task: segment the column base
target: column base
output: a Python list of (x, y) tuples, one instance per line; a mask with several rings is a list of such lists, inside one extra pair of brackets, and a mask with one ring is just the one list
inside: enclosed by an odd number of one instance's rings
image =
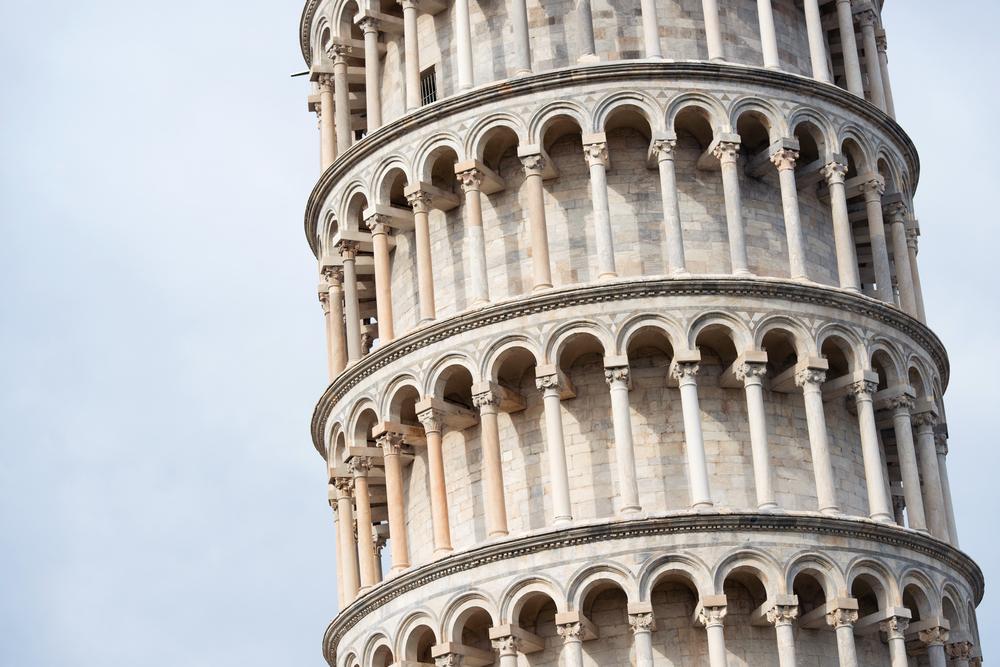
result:
[(701, 501), (691, 504), (690, 509), (694, 511), (699, 512), (714, 511), (714, 503), (711, 501)]
[(509, 531), (497, 531), (488, 533), (488, 538), (493, 539), (503, 538), (509, 536)]
[(841, 516), (842, 512), (840, 511), (839, 507), (829, 507), (825, 508), (821, 508), (819, 512), (827, 516)]
[(618, 514), (625, 519), (634, 519), (645, 518), (645, 514), (642, 510), (641, 506), (630, 506), (619, 509)]
[(775, 502), (770, 502), (758, 505), (758, 511), (762, 513), (776, 513), (781, 511), (777, 503)]
[(614, 280), (618, 278), (618, 273), (603, 273), (598, 276), (598, 280), (601, 281)]
[(389, 572), (388, 575), (389, 578), (397, 576), (405, 571), (411, 566), (407, 563), (392, 567)]
[(449, 547), (447, 548), (435, 549), (431, 556), (435, 559), (441, 558), (451, 554), (454, 552), (453, 548)]
[(891, 515), (885, 514), (873, 514), (869, 517), (874, 521), (891, 525), (895, 525), (895, 519)]
[(528, 69), (523, 69), (515, 72), (515, 77), (526, 76), (533, 74), (532, 70)]
[(532, 289), (532, 293), (546, 290), (551, 288), (554, 286), (550, 283), (546, 283), (542, 284), (535, 285)]
[(573, 521), (572, 516), (556, 516), (553, 520), (553, 525), (558, 526), (565, 526), (572, 525)]
[(581, 64), (591, 64), (600, 62), (600, 58), (595, 54), (586, 54), (578, 58), (577, 62)]
[(679, 269), (672, 272), (671, 275), (672, 278), (680, 278), (680, 279), (693, 277), (692, 274), (685, 269)]

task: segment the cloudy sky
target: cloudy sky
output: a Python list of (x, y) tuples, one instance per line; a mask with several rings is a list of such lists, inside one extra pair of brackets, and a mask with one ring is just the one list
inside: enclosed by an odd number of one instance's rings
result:
[[(321, 666), (320, 637), (335, 608), (332, 515), (326, 504), (323, 466), (308, 440), (309, 415), (324, 386), (323, 325), (315, 294), (314, 264), (302, 234), (302, 210), (318, 171), (316, 117), (305, 112), (306, 82), (287, 76), (304, 68), (296, 45), (300, 0), (176, 0), (166, 3), (49, 1), (0, 4), (0, 282), (4, 287), (0, 322), (0, 664), (21, 667)], [(997, 291), (995, 109), (998, 85), (992, 67), (1000, 8), (989, 1), (892, 0), (886, 11), (893, 83), (900, 120), (921, 150), (923, 166), (917, 203), (923, 231), (920, 260), (930, 322), (950, 349), (953, 372), (947, 401), (951, 441), (950, 470), (963, 548), (978, 559), (993, 586), (1000, 585), (996, 534), (998, 452), (995, 421), (1000, 400), (997, 341), (1000, 307)], [(988, 595), (979, 612), (990, 658), (989, 628), (1000, 626), (996, 597)]]

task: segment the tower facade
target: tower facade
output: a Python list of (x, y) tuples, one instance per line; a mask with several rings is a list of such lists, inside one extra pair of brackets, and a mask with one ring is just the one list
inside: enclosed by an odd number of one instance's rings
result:
[(336, 523), (339, 608), (322, 641), (331, 667), (446, 665), (557, 666), (973, 665), (981, 660), (974, 612), (985, 588), (981, 571), (960, 549), (947, 472), (946, 351), (926, 323), (917, 260), (918, 225), (912, 203), (920, 169), (915, 147), (894, 118), (880, 1), (855, 0), (307, 0), (299, 38), (312, 80), (309, 108), (319, 116), (322, 173), (307, 202), (304, 229), (319, 266), (319, 297), (326, 319), (330, 384), (315, 407), (312, 440), (325, 462)]

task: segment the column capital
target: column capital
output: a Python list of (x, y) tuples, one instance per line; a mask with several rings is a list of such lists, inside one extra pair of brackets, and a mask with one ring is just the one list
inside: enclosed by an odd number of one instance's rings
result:
[(330, 311), (330, 304), (329, 293), (326, 291), (318, 291), (318, 299), (321, 305), (324, 315), (329, 315)]
[(371, 457), (363, 456), (353, 456), (348, 461), (348, 466), (355, 478), (366, 477), (373, 466), (374, 461)]
[(498, 410), (501, 400), (499, 393), (492, 387), (484, 391), (478, 392), (472, 395), (474, 407), (482, 412), (487, 412), (491, 411), (495, 413)]
[(336, 266), (327, 266), (323, 268), (323, 274), (329, 289), (338, 289), (342, 288), (344, 279), (342, 267)]
[(949, 640), (949, 629), (941, 626), (934, 626), (919, 631), (918, 636), (921, 642), (928, 646), (943, 645)]
[(380, 29), (381, 23), (379, 19), (370, 15), (363, 15), (356, 21), (356, 25), (358, 25), (364, 33), (369, 33), (373, 32), (377, 33)]
[(365, 224), (373, 236), (381, 234), (388, 235), (390, 230), (389, 217), (385, 215), (377, 213), (375, 213), (364, 220)]
[(694, 380), (699, 372), (700, 368), (699, 362), (693, 361), (687, 361), (683, 362), (678, 362), (671, 364), (669, 372), (672, 378), (679, 381), (687, 379)]
[(866, 201), (872, 201), (880, 199), (884, 195), (886, 187), (884, 179), (880, 176), (874, 176), (865, 181), (862, 187)]
[(628, 614), (628, 621), (633, 634), (648, 633), (656, 630), (656, 626), (655, 619), (652, 612), (643, 612), (639, 613), (632, 613)]
[(712, 154), (723, 164), (730, 163), (735, 163), (739, 155), (740, 143), (737, 139), (727, 139), (718, 141), (712, 150)]
[(885, 208), (885, 212), (891, 223), (896, 224), (905, 224), (909, 211), (905, 202), (897, 200), (888, 204)]
[(654, 158), (658, 161), (673, 160), (675, 155), (676, 143), (676, 136), (672, 134), (671, 135), (657, 136), (652, 139), (649, 150), (650, 156)]
[(762, 380), (767, 374), (767, 364), (764, 362), (750, 361), (743, 361), (735, 368), (735, 375), (736, 379), (746, 384), (752, 382)]
[(404, 434), (392, 431), (384, 431), (375, 438), (377, 443), (382, 448), (384, 456), (399, 455), (404, 444)]
[(442, 430), (441, 416), (439, 411), (434, 408), (429, 408), (417, 413), (417, 417), (423, 426), (425, 433), (440, 433)]
[(819, 171), (826, 181), (828, 185), (841, 184), (845, 183), (848, 166), (846, 163), (839, 160), (834, 160), (824, 165)]
[(888, 640), (899, 639), (905, 639), (905, 633), (911, 619), (899, 616), (891, 616), (879, 624), (880, 630), (888, 635)]
[(879, 19), (875, 10), (870, 5), (856, 12), (858, 21), (862, 27), (873, 27), (879, 25)]
[(353, 497), (354, 487), (354, 481), (353, 477), (347, 476), (340, 476), (333, 478), (333, 484), (340, 493), (349, 498)]
[(724, 604), (721, 605), (703, 606), (699, 609), (697, 621), (707, 628), (714, 626), (721, 626), (727, 613), (727, 606)]
[(616, 382), (628, 384), (630, 381), (630, 368), (627, 364), (623, 366), (610, 366), (605, 368), (604, 373), (606, 382), (610, 385), (612, 385)]
[(341, 256), (344, 260), (353, 260), (355, 259), (360, 248), (358, 242), (352, 240), (342, 239), (337, 242), (336, 247)]
[(609, 155), (606, 141), (598, 141), (583, 145), (584, 154), (588, 167), (594, 166), (595, 164), (607, 167), (609, 163)]
[(885, 30), (878, 30), (876, 33), (876, 43), (877, 51), (881, 54), (885, 54), (887, 51), (887, 39)]
[(350, 45), (341, 43), (333, 43), (325, 50), (329, 58), (334, 61), (334, 64), (346, 64), (346, 59), (352, 52), (352, 48)]
[(935, 438), (936, 453), (941, 456), (946, 456), (949, 452), (947, 438), (944, 434), (936, 433)]
[(575, 621), (556, 625), (557, 634), (563, 639), (564, 643), (577, 642), (582, 642), (585, 635), (585, 628), (581, 622)]
[(493, 638), (491, 641), (494, 650), (498, 652), (500, 656), (516, 656), (519, 651), (521, 639), (514, 635), (508, 635), (506, 636)]
[(798, 618), (799, 612), (799, 608), (797, 604), (793, 605), (787, 605), (777, 604), (766, 612), (766, 617), (769, 623), (776, 626), (790, 625)]
[(518, 156), (527, 175), (544, 175), (547, 164), (547, 158), (541, 153), (536, 153)]
[(906, 240), (908, 249), (912, 250), (916, 255), (918, 248), (918, 238), (920, 234), (919, 229), (915, 228), (908, 228), (906, 231)]
[(876, 392), (878, 387), (878, 382), (871, 380), (860, 380), (853, 383), (849, 386), (849, 393), (857, 400), (871, 399)]
[(913, 413), (912, 418), (914, 427), (919, 430), (926, 429), (932, 429), (938, 424), (938, 417), (933, 409), (927, 409)]
[(436, 667), (460, 667), (462, 664), (462, 655), (455, 653), (448, 653), (434, 658), (435, 664)]
[(796, 163), (800, 155), (800, 151), (792, 148), (784, 147), (779, 149), (770, 156), (771, 161), (779, 171), (790, 171), (795, 169)]
[(895, 396), (887, 400), (887, 406), (895, 414), (904, 414), (909, 415), (915, 403), (913, 397), (903, 394), (904, 395)]
[(412, 208), (414, 213), (428, 213), (432, 205), (432, 198), (431, 194), (422, 190), (415, 190), (405, 195), (408, 202)]
[(415, 9), (419, 10), (420, 0), (397, 0), (397, 4), (399, 4), (404, 10), (409, 9)]
[(838, 608), (831, 611), (826, 614), (827, 623), (834, 628), (847, 627), (852, 627), (857, 621), (859, 617), (859, 613), (857, 609)]
[(463, 192), (480, 191), (484, 177), (483, 172), (477, 168), (474, 167), (455, 173)]
[(802, 387), (809, 385), (819, 386), (823, 384), (826, 380), (827, 373), (825, 369), (809, 367), (805, 367), (796, 371), (795, 376), (795, 382), (797, 386)]
[[(334, 84), (334, 78), (332, 74), (328, 73), (323, 73), (318, 76), (317, 81), (321, 93), (324, 92), (332, 92)], [(319, 105), (317, 105), (316, 109), (320, 109)]]
[(552, 390), (561, 391), (563, 383), (562, 375), (557, 372), (536, 377), (536, 387), (540, 390)]
[(946, 644), (946, 650), (950, 658), (957, 660), (969, 660), (971, 656), (971, 652), (974, 646), (971, 642), (965, 641), (957, 642)]

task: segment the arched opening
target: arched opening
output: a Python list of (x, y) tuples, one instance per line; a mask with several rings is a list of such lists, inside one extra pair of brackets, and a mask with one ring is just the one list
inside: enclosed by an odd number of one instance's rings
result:
[[(363, 31), (355, 22), (355, 16), (361, 12), (357, 2), (351, 0), (343, 6), (338, 22), (338, 42), (350, 48), (346, 56), (348, 67), (364, 68), (365, 51), (362, 45), (364, 38)], [(348, 84), (351, 126), (350, 131), (352, 142), (360, 141), (368, 133), (367, 110), (365, 103), (365, 89), (363, 81), (350, 82)], [(340, 151), (346, 150), (346, 146), (340, 147)]]
[[(862, 573), (851, 582), (851, 596), (857, 600), (859, 609), (859, 623), (867, 617), (877, 613), (889, 606), (888, 592), (884, 584), (872, 574)], [(858, 654), (870, 653), (869, 664), (890, 664), (890, 659), (888, 645), (878, 633), (856, 637)]]
[(555, 622), (557, 607), (553, 599), (545, 593), (540, 591), (535, 591), (528, 594), (519, 601), (517, 606), (513, 611), (511, 620), (514, 625), (542, 639), (546, 648), (542, 651), (525, 655), (522, 659), (526, 659), (527, 665), (552, 665), (558, 661), (562, 643), (557, 630)]
[(932, 611), (932, 607), (929, 599), (923, 588), (913, 583), (909, 583), (903, 588), (902, 597), (903, 606), (909, 610), (911, 615), (910, 623), (915, 623), (930, 618)]
[(379, 646), (373, 654), (371, 666), (374, 667), (390, 667), (395, 662), (391, 650), (386, 646)]
[(617, 664), (622, 646), (628, 646), (631, 641), (631, 633), (628, 621), (628, 598), (626, 593), (617, 582), (609, 580), (599, 580), (589, 586), (582, 598), (580, 612), (600, 629), (600, 641), (584, 642), (585, 662), (589, 656), (592, 664), (603, 665)]
[(580, 199), (589, 200), (590, 187), (590, 173), (582, 143), (583, 131), (577, 119), (569, 115), (558, 115), (546, 121), (539, 134), (540, 142), (551, 160), (551, 166), (559, 176), (545, 181), (546, 219), (551, 264), (554, 284), (573, 284), (593, 281), (598, 277), (595, 230), (592, 209), (586, 204), (581, 205)]
[[(852, 222), (852, 235), (855, 240), (855, 250), (862, 290), (869, 296), (876, 296), (877, 285), (872, 244), (869, 230), (868, 211), (866, 201), (865, 186), (863, 182), (855, 181), (857, 187), (847, 188), (848, 212)], [(870, 179), (876, 176), (861, 146), (853, 138), (846, 138), (842, 144), (841, 153), (847, 158), (848, 166), (846, 177), (848, 183), (857, 178)]]
[(404, 661), (405, 660), (428, 664), (436, 664), (432, 654), (432, 648), (437, 642), (434, 631), (428, 625), (420, 625), (409, 632), (403, 652)]
[(681, 665), (690, 660), (695, 664), (707, 663), (707, 648), (699, 628), (695, 627), (692, 622), (699, 603), (699, 593), (696, 585), (685, 572), (669, 571), (657, 577), (651, 589), (649, 599), (657, 626), (652, 635), (654, 664)]
[[(456, 620), (454, 628), (453, 640), (465, 646), (472, 648), (479, 652), (473, 664), (495, 664), (491, 661), (486, 663), (487, 658), (492, 658), (494, 654), (488, 630), (493, 626), (492, 616), (486, 610), (480, 607), (472, 607), (465, 610)], [(467, 664), (473, 661), (463, 661)]]
[[(795, 126), (792, 133), (799, 144), (799, 154), (795, 174), (803, 237), (809, 239), (804, 248), (806, 264), (812, 280), (825, 284), (839, 286), (840, 280), (836, 257), (836, 243), (833, 231), (833, 215), (822, 169), (831, 161), (831, 152), (822, 129), (813, 120), (801, 120)], [(821, 190), (825, 196), (820, 196)]]
[(730, 272), (727, 231), (722, 181), (718, 173), (718, 161), (706, 153), (713, 141), (715, 134), (711, 117), (703, 107), (689, 106), (680, 110), (674, 120), (673, 129), (676, 134), (675, 163), (676, 183), (687, 269), (694, 274), (726, 274)]
[(765, 578), (757, 569), (749, 567), (738, 567), (727, 574), (723, 584), (723, 592), (726, 596), (727, 610), (724, 630), (727, 642), (727, 651), (734, 661), (738, 654), (733, 651), (738, 643), (744, 653), (768, 656), (767, 664), (778, 664), (773, 626), (762, 625), (754, 620), (758, 617), (755, 613), (767, 602), (769, 596), (764, 582)]

